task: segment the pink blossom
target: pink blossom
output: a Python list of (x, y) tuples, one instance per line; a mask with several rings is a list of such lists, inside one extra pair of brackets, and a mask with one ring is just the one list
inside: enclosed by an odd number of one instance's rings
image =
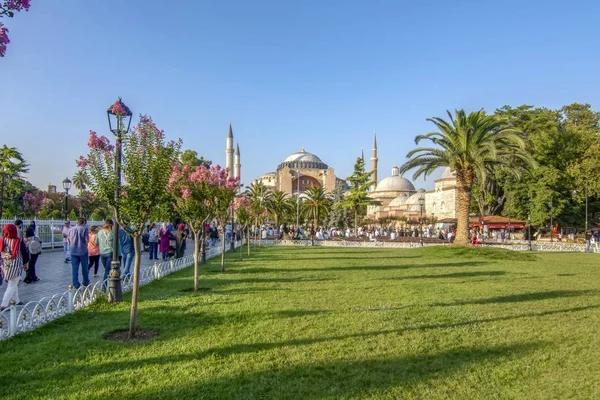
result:
[(0, 23), (0, 57), (3, 57), (5, 54), (7, 46), (10, 42), (10, 40), (8, 37), (8, 29), (5, 27)]
[(125, 115), (126, 113), (125, 109), (122, 106), (120, 99), (116, 101), (112, 107), (111, 111), (114, 115), (121, 116)]
[(210, 207), (211, 205), (211, 203), (208, 199), (204, 201), (204, 205), (207, 207)]
[(186, 188), (186, 189), (183, 190), (182, 196), (185, 200), (186, 199), (192, 196), (192, 194), (191, 190)]
[(6, 8), (4, 9), (20, 12), (23, 8), (24, 10), (28, 11), (30, 7), (30, 0), (6, 0), (5, 4), (0, 8)]
[(86, 168), (88, 165), (88, 160), (82, 156), (81, 155), (77, 161), (76, 159), (76, 165), (80, 168)]
[(93, 149), (96, 149), (101, 151), (110, 153), (114, 150), (114, 146), (110, 144), (110, 142), (108, 138), (104, 136), (98, 136), (96, 132), (90, 130), (90, 137), (88, 142), (88, 146)]

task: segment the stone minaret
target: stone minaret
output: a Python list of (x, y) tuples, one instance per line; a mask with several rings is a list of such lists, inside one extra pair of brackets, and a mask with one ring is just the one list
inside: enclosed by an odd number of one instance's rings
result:
[(225, 167), (227, 171), (228, 177), (233, 177), (234, 172), (233, 167), (234, 169), (233, 154), (234, 156), (233, 140), (233, 136), (231, 123), (230, 122), (226, 142), (226, 163)]
[(362, 147), (361, 150), (361, 158), (364, 165), (365, 160), (364, 155), (364, 151)]
[(378, 161), (377, 152), (376, 131), (374, 131), (373, 146), (372, 150), (371, 165), (372, 174), (371, 187), (371, 191), (375, 191), (377, 184), (377, 167)]
[(235, 155), (234, 160), (234, 178), (238, 178), (241, 179), (241, 171), (240, 154), (239, 145), (240, 144), (236, 143)]

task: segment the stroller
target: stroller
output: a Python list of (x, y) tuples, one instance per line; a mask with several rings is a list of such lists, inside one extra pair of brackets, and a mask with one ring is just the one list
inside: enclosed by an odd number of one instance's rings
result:
[(142, 253), (145, 252), (149, 252), (149, 233), (146, 232), (142, 234), (142, 238), (141, 236), (143, 246), (142, 247)]

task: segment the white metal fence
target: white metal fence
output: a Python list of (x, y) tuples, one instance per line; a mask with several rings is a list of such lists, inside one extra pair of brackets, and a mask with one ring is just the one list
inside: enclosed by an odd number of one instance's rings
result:
[[(38, 301), (31, 301), (22, 306), (12, 305), (0, 313), (0, 341), (20, 333), (32, 330), (46, 323), (86, 307), (93, 303), (97, 298), (107, 296), (108, 279), (86, 287), (82, 286), (77, 289), (71, 287), (66, 291), (50, 297), (45, 297)], [(178, 271), (193, 264), (193, 255), (189, 255), (182, 258), (170, 260), (140, 268), (140, 286), (161, 278), (173, 272)], [(122, 285), (124, 292), (131, 290), (133, 283), (133, 276), (123, 278)], [(208, 259), (221, 254), (221, 246), (207, 249), (206, 258)], [(244, 243), (236, 242), (236, 249)], [(230, 249), (228, 244), (225, 249)]]

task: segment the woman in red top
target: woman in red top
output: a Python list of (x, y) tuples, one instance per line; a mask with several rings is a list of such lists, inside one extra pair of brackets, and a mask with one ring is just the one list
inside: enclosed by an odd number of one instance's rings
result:
[(11, 300), (15, 301), (17, 305), (23, 305), (19, 298), (18, 291), (18, 285), (22, 272), (28, 268), (29, 254), (24, 241), (19, 239), (17, 228), (14, 224), (8, 224), (3, 227), (3, 236), (0, 240), (0, 250), (2, 267), (1, 269), (2, 277), (8, 284), (0, 307), (0, 311), (8, 308)]

